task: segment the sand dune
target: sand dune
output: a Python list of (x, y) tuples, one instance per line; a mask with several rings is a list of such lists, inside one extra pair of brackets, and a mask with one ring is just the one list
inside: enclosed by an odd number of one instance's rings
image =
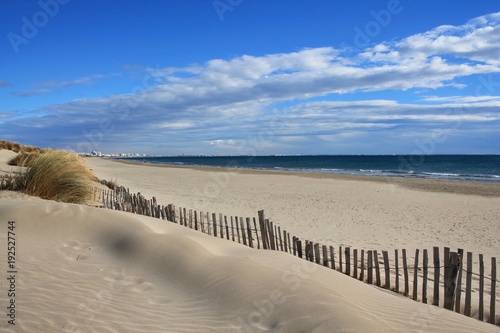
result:
[(8, 162), (16, 156), (18, 155), (18, 154), (12, 151), (4, 149), (0, 149), (0, 174), (7, 172), (17, 172), (22, 170), (23, 168), (22, 167), (12, 166), (8, 165)]
[[(4, 243), (8, 220), (16, 220), (17, 254), (17, 298), (18, 310), (15, 331), (2, 319), (0, 328), (19, 332), (310, 332), (495, 332), (499, 328), (435, 307), (421, 304), (362, 283), (336, 272), (283, 253), (251, 249), (232, 242), (211, 237), (162, 220), (96, 208), (40, 200), (0, 199), (0, 226)], [(5, 251), (0, 251), (0, 262), (6, 263)], [(2, 280), (1, 293), (4, 300), (6, 284)]]

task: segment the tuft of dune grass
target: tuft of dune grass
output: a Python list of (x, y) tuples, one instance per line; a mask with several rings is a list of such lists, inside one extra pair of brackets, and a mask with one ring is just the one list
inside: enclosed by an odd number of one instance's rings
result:
[(40, 157), (40, 155), (44, 153), (44, 151), (42, 150), (33, 150), (28, 152), (26, 151), (22, 151), (8, 162), (9, 165), (15, 166), (28, 167), (32, 165), (34, 161)]
[(82, 158), (76, 155), (61, 151), (54, 150), (50, 150), (38, 156), (29, 167), (23, 177), (25, 193), (46, 199), (72, 203), (85, 204), (90, 198), (92, 194), (92, 181), (95, 177), (90, 170), (86, 167)]
[(4, 149), (13, 151), (18, 153), (19, 152), (21, 151), (22, 147), (19, 143), (9, 141), (1, 140), (0, 141), (0, 149)]

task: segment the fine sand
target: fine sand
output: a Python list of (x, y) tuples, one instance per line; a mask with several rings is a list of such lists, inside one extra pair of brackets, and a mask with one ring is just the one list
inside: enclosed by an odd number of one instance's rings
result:
[[(0, 251), (0, 265), (3, 275), (7, 274), (7, 241), (8, 221), (15, 221), (15, 282), (16, 326), (8, 324), (7, 307), (12, 297), (7, 295), (12, 282), (3, 277), (0, 283), (1, 331), (12, 332), (430, 332), (500, 332), (499, 327), (440, 308), (415, 302), (407, 298), (358, 281), (342, 274), (282, 252), (251, 249), (236, 243), (217, 238), (165, 221), (128, 213), (31, 198), (7, 191), (0, 191), (0, 243), (5, 245)], [(148, 197), (155, 196), (160, 204), (172, 203), (181, 207), (241, 216), (256, 216), (257, 210), (264, 209), (266, 216), (296, 235), (335, 245), (347, 245), (373, 249), (410, 248), (448, 245), (487, 255), (496, 255), (499, 249), (498, 238), (499, 197), (495, 191), (498, 185), (475, 184), (473, 195), (464, 194), (460, 184), (411, 184), (396, 180), (343, 177), (196, 168), (157, 167), (129, 164), (95, 158), (87, 160), (99, 179), (113, 180)]]
[(18, 155), (18, 154), (12, 151), (4, 149), (0, 149), (0, 175), (6, 173), (19, 172), (23, 170), (24, 168), (15, 166), (11, 166), (7, 163), (16, 156)]
[[(415, 302), (393, 293), (386, 292), (333, 271), (281, 252), (255, 250), (160, 220), (133, 214), (77, 205), (38, 200), (0, 199), (0, 213), (1, 243), (6, 244), (7, 221), (15, 221), (16, 255), (15, 263), (16, 326), (9, 325), (5, 313), (0, 322), (0, 330), (8, 332), (282, 332), (497, 332), (499, 328), (443, 309)], [(14, 287), (3, 277), (0, 286), (3, 313), (7, 312), (7, 289)], [(5, 274), (6, 249), (0, 251), (0, 261)]]

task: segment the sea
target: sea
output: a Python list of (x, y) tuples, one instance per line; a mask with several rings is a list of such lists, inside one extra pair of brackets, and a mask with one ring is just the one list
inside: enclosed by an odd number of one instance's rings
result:
[(151, 163), (177, 165), (223, 167), (304, 172), (344, 174), (353, 175), (363, 175), (412, 178), (439, 179), (484, 182), (495, 182), (500, 183), (500, 155), (277, 155), (255, 156), (159, 156), (124, 158), (124, 159)]

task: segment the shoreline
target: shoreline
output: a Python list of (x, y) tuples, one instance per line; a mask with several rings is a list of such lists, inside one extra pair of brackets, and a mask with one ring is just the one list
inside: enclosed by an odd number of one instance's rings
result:
[(391, 184), (401, 186), (409, 189), (429, 192), (448, 193), (464, 195), (475, 195), (489, 197), (500, 197), (500, 183), (433, 179), (422, 179), (399, 177), (394, 177), (363, 175), (352, 175), (329, 173), (299, 172), (297, 171), (273, 170), (242, 168), (214, 167), (208, 166), (178, 165), (151, 163), (135, 161), (131, 161), (109, 158), (100, 158), (125, 164), (163, 168), (186, 169), (201, 171), (216, 172), (228, 172), (240, 174), (257, 175), (289, 175), (308, 178), (345, 180), (370, 182)]

